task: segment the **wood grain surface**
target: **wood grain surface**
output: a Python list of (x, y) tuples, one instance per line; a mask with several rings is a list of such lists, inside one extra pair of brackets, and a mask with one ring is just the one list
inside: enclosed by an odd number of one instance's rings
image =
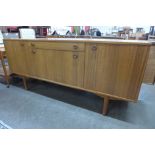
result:
[(129, 100), (136, 101), (138, 97), (139, 92), (142, 82), (148, 58), (149, 52), (150, 43), (146, 41), (128, 41), (104, 40), (100, 41), (93, 39), (94, 40), (84, 39), (70, 39), (66, 40), (60, 39), (61, 40), (53, 39), (55, 40), (39, 39), (30, 40), (18, 39), (5, 39), (4, 41), (9, 63), (12, 72), (19, 75), (24, 76), (31, 77), (75, 88), (95, 93), (125, 100)]
[(151, 46), (150, 50), (149, 57), (146, 68), (143, 81), (145, 83), (154, 84), (155, 80), (155, 46)]

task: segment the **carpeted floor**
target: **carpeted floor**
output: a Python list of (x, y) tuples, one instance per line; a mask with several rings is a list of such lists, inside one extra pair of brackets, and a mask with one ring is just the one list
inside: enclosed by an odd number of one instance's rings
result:
[[(122, 101), (116, 100), (118, 101), (110, 101), (110, 106), (108, 116), (109, 117), (126, 122), (136, 125), (138, 125), (142, 127), (143, 128), (155, 128), (155, 94), (154, 96), (155, 89), (155, 85), (153, 85), (143, 84), (140, 91), (139, 97), (137, 103)], [(101, 112), (103, 100), (102, 98), (91, 93), (86, 92), (58, 85), (37, 80), (29, 79), (28, 82), (29, 91), (34, 92), (38, 94), (46, 96), (50, 98), (58, 100), (66, 103), (72, 105), (84, 108), (85, 109), (96, 112), (100, 114)], [(23, 83), (21, 79), (16, 77), (17, 78), (13, 78), (12, 83), (15, 86), (19, 87), (23, 89)]]
[(12, 129), (10, 127), (0, 120), (0, 129)]
[(0, 119), (12, 128), (36, 128), (34, 129), (41, 128), (79, 128), (77, 129), (86, 128), (84, 129), (91, 128), (141, 128), (141, 126), (129, 123), (105, 116), (95, 112), (69, 104), (60, 101), (41, 95), (10, 85), (12, 86), (10, 88), (6, 88), (5, 84), (0, 84)]

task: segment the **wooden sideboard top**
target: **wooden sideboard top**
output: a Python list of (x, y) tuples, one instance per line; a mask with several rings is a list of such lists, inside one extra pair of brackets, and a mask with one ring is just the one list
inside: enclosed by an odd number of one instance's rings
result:
[(152, 45), (152, 42), (148, 41), (136, 40), (126, 40), (110, 39), (95, 39), (81, 38), (83, 39), (79, 38), (38, 38), (36, 39), (3, 39), (6, 40), (13, 40), (11, 41), (15, 40), (14, 41), (20, 40), (18, 41), (43, 41), (48, 42), (52, 41), (52, 42), (56, 41), (57, 42), (76, 42), (91, 43), (103, 43), (118, 44), (129, 44), (144, 45)]
[(155, 41), (150, 41), (153, 46), (155, 46)]

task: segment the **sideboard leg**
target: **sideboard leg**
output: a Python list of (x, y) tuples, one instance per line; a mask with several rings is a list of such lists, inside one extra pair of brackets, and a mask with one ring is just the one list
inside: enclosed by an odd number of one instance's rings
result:
[(5, 63), (4, 57), (1, 51), (0, 53), (0, 58), (2, 66), (4, 72), (4, 76), (7, 86), (8, 89), (10, 84), (9, 79), (9, 75), (8, 75)]
[(26, 77), (22, 77), (24, 86), (25, 89), (28, 90), (27, 84)]
[(7, 81), (6, 79), (7, 83), (7, 88), (11, 87), (10, 86), (10, 78), (11, 77), (7, 76)]
[(103, 108), (102, 111), (103, 115), (106, 115), (108, 112), (109, 102), (109, 98), (110, 97), (106, 96), (104, 98)]

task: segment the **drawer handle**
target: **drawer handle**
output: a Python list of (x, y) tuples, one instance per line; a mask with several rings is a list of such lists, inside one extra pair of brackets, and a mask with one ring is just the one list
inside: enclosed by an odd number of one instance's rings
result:
[(36, 45), (32, 43), (31, 42), (31, 46), (35, 47), (34, 46)]
[(36, 52), (36, 50), (32, 50), (32, 53), (35, 54)]
[(73, 59), (77, 59), (78, 57), (78, 55), (73, 55)]
[(78, 47), (77, 45), (73, 45), (73, 47), (75, 50), (79, 48)]
[(96, 51), (97, 50), (97, 46), (92, 46), (92, 51)]

